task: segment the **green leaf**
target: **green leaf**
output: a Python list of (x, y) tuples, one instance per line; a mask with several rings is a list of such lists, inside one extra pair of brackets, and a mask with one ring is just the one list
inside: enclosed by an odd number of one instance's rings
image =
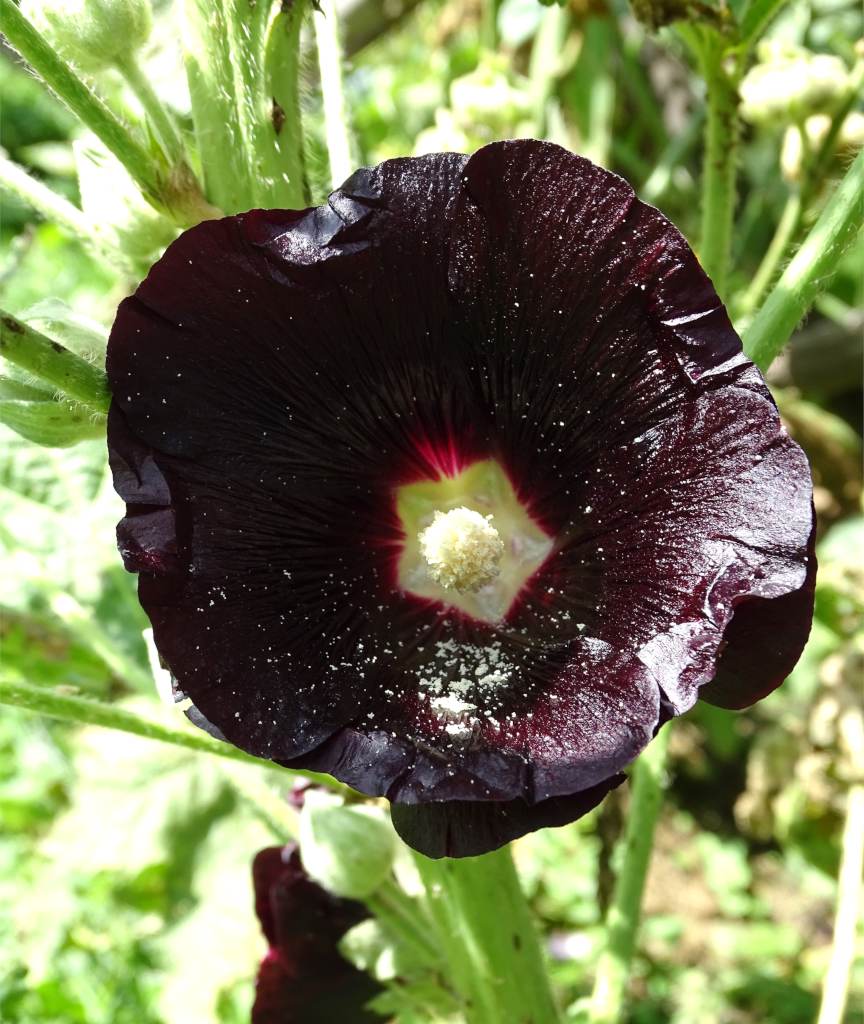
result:
[(740, 35), (742, 43), (748, 47), (754, 45), (761, 37), (770, 22), (790, 0), (753, 0), (745, 8), (740, 20)]
[[(259, 784), (267, 777), (258, 766), (233, 765), (227, 770), (192, 753), (90, 726), (75, 733), (74, 758), (57, 765), (53, 773), (70, 784), (71, 802), (17, 867), (0, 871), (0, 898), (15, 913), (15, 960), (29, 967), (28, 987), (35, 990), (49, 984), (70, 990), (70, 999), (89, 991), (88, 1013), (41, 1014), (42, 1002), (34, 1002), (19, 1021), (80, 1024), (181, 1021), (185, 1024), (213, 1024), (223, 991), (241, 981), (247, 1021), (255, 964), (266, 948), (255, 917), (250, 871), (253, 855), (273, 838), (234, 786), (241, 774)], [(150, 990), (130, 999), (131, 1008), (124, 1007), (124, 987), (143, 982)], [(125, 705), (153, 716), (158, 710), (153, 701), (137, 701)], [(0, 933), (0, 961), (7, 960), (7, 948)], [(141, 963), (143, 949), (150, 961)]]
[(47, 399), (31, 400), (8, 398), (0, 398), (0, 421), (25, 438), (37, 444), (48, 447), (69, 447), (81, 441), (103, 436), (106, 428), (106, 416), (92, 413), (68, 402), (55, 401), (50, 395)]
[[(122, 570), (116, 550), (113, 530), (123, 507), (110, 486), (104, 441), (86, 441), (67, 449), (41, 448), (0, 425), (0, 563), (0, 605), (5, 615), (14, 609), (32, 639), (29, 663), (20, 669), (22, 681), (39, 682), (47, 674), (54, 682), (81, 685), (71, 661), (67, 678), (62, 678), (62, 664), (38, 672), (36, 662), (57, 657), (72, 644), (92, 651), (102, 663), (102, 682), (112, 676), (153, 691), (141, 632), (147, 622), (136, 599), (134, 578)], [(87, 680), (94, 681), (94, 672), (87, 671)]]
[(0, 604), (30, 612), (45, 603), (40, 591), (45, 580), (84, 599), (97, 589), (101, 568), (118, 564), (113, 541), (113, 528), (117, 518), (117, 501), (107, 493), (105, 447), (104, 442), (84, 441), (69, 450), (38, 447), (0, 424), (0, 548), (4, 569), (0, 576)]
[(300, 816), (300, 840), (303, 863), (309, 875), (326, 889), (340, 896), (356, 899), (363, 899), (378, 890), (390, 874), (395, 854), (396, 838), (388, 817), (382, 808), (365, 805), (345, 805), (331, 794), (309, 791)]

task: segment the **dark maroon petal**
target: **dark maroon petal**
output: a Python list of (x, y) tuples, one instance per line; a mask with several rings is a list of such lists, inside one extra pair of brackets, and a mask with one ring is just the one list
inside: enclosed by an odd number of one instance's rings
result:
[[(118, 536), (163, 657), (204, 723), (243, 749), (287, 764), (331, 772), (362, 791), (408, 805), (453, 801), (535, 807), (607, 784), (643, 748), (667, 713), (687, 710), (704, 686), (712, 700), (737, 704), (766, 693), (795, 660), (806, 638), (812, 584), (810, 479), (802, 453), (784, 433), (760, 374), (744, 357), (725, 310), (680, 233), (619, 178), (551, 144), (526, 141), (489, 145), (470, 158), (452, 155), (396, 160), (357, 173), (317, 211), (259, 211), (198, 226), (179, 238), (119, 312), (109, 344), (108, 371), (114, 397), (108, 431), (116, 482), (128, 508)], [(403, 538), (395, 491), (487, 459), (499, 463), (525, 509), (553, 540), (552, 552), (498, 624), (480, 622), (403, 591), (396, 571)], [(425, 687), (473, 679), (492, 650), (507, 668), (458, 741), (431, 709)], [(778, 634), (766, 643), (754, 615)]]
[(260, 850), (253, 863), (253, 878), (256, 912), (270, 948), (260, 967), (251, 1024), (330, 1024), (335, 1020), (373, 1022), (381, 1018), (364, 1007), (382, 989), (373, 979), (349, 963), (338, 951), (338, 943), (348, 930), (369, 916), (362, 904), (334, 896), (309, 879), (302, 866), (296, 844)]
[(583, 816), (599, 804), (609, 792), (624, 781), (624, 775), (616, 775), (589, 789), (569, 796), (553, 797), (532, 805), (520, 799), (504, 802), (452, 801), (415, 804), (393, 803), (391, 810), (392, 821), (397, 832), (408, 845), (430, 858), (480, 856), (530, 832), (547, 827), (559, 827), (570, 823)]
[(817, 564), (815, 553), (815, 525), (810, 543), (806, 578), (801, 588), (777, 598), (751, 598), (738, 605), (724, 635), (725, 645), (718, 660), (715, 678), (700, 690), (699, 697), (716, 706), (736, 710), (748, 707), (762, 699), (778, 687), (792, 671), (802, 652), (802, 642), (809, 634), (813, 613)]
[[(176, 514), (176, 537), (160, 536), (140, 517), (151, 514), (156, 495), (138, 495), (117, 477), (129, 507), (121, 538), (128, 565), (141, 571), (140, 595), (154, 626), (158, 648), (202, 714), (234, 742), (266, 757), (293, 757), (317, 745), (380, 696), (379, 670), (360, 676), (354, 646), (416, 629), (417, 608), (395, 600), (389, 564), (400, 535), (392, 506), (392, 488), (399, 480), (430, 471), (425, 457), (414, 448), (395, 448), (391, 420), (407, 417), (415, 401), (409, 389), (434, 388), (436, 406), (443, 386), (432, 376), (441, 350), (429, 339), (431, 318), (437, 318), (436, 338), (444, 315), (445, 267), (434, 239), (466, 158), (447, 157), (392, 162), (375, 171), (358, 172), (327, 208), (301, 215), (259, 212), (198, 226), (177, 241), (118, 315), (107, 365), (114, 392), (112, 442), (121, 469), (130, 462), (128, 436), (155, 454)], [(404, 392), (392, 362), (413, 345), (426, 350)], [(373, 214), (393, 248), (376, 252), (362, 230)], [(391, 274), (381, 274), (385, 265), (401, 271), (405, 292), (394, 304)], [(383, 204), (392, 177), (402, 186)], [(318, 380), (325, 393), (310, 392), (311, 380)], [(433, 276), (438, 264), (440, 291), (436, 297)], [(175, 549), (185, 561), (176, 571)]]
[[(562, 666), (544, 666), (537, 690), (511, 718), (480, 724), (470, 744), (458, 745), (427, 727), (426, 737), (438, 739), (435, 746), (384, 732), (345, 728), (311, 753), (283, 763), (292, 768), (327, 771), (337, 764), (339, 777), (354, 788), (404, 804), (447, 801), (495, 800), (498, 808), (517, 794), (532, 804), (590, 789), (613, 777), (640, 752), (653, 736), (662, 717), (657, 686), (643, 664), (589, 637), (576, 641), (566, 652)], [(517, 675), (523, 687), (531, 680), (528, 669)], [(446, 770), (442, 770), (442, 749), (446, 754)]]
[[(558, 348), (558, 357), (582, 363), (580, 385), (591, 384), (585, 371), (601, 369), (603, 391), (613, 400), (616, 388), (608, 377), (622, 357), (642, 359), (645, 355), (632, 333), (642, 328), (642, 339), (668, 349), (689, 383), (748, 365), (724, 307), (682, 235), (660, 212), (638, 200), (625, 180), (551, 143), (522, 140), (488, 145), (472, 156), (465, 168), (464, 184), (454, 218), (456, 224), (450, 268), (450, 286), (455, 295), (472, 304), (472, 317), (486, 320), (490, 333), (511, 339), (524, 354)], [(640, 390), (643, 397), (663, 381), (655, 380)]]
[[(742, 601), (773, 600), (800, 590), (808, 573), (807, 544), (813, 526), (810, 475), (803, 453), (786, 435), (759, 373), (745, 358), (722, 304), (680, 233), (657, 211), (637, 201), (627, 183), (550, 144), (495, 143), (470, 159), (457, 211), (450, 282), (496, 348), (488, 356), (503, 377), (517, 364), (524, 395), (501, 426), (514, 476), (531, 500), (536, 513), (559, 539), (558, 555), (548, 562), (534, 592), (526, 596), (523, 617), (535, 610), (547, 630), (555, 612), (581, 622), (584, 631), (620, 650), (634, 650), (679, 713), (693, 704), (700, 686), (711, 680), (732, 612)], [(788, 621), (775, 676), (796, 659), (807, 637), (806, 602)], [(574, 392), (546, 398), (574, 381)]]
[[(598, 462), (597, 482), (586, 481), (586, 502), (592, 513), (570, 527), (569, 543), (561, 548), (555, 573), (566, 579), (581, 574), (585, 586), (598, 577), (602, 580), (593, 608), (574, 608), (597, 636), (617, 649), (631, 645), (679, 714), (693, 705), (700, 687), (713, 677), (724, 634), (735, 608), (747, 600), (780, 598), (803, 587), (808, 570), (808, 539), (813, 526), (809, 472), (802, 451), (785, 435), (769, 399), (747, 389), (729, 387), (700, 398), (629, 445), (612, 451)], [(808, 631), (797, 620), (789, 620), (785, 645), (800, 653)], [(579, 599), (579, 582), (569, 589), (571, 599)]]

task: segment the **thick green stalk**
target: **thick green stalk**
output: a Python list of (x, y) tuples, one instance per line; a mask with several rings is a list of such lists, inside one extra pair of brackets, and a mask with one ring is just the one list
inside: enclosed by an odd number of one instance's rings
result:
[(743, 339), (745, 352), (764, 372), (786, 344), (795, 328), (809, 309), (817, 293), (824, 288), (840, 259), (857, 234), (864, 218), (864, 151), (862, 149), (827, 203), (812, 229), (783, 274), (767, 300), (744, 333)]
[(347, 106), (344, 92), (342, 70), (342, 53), (337, 12), (334, 0), (320, 0), (313, 19), (318, 56), (324, 112), (325, 136), (329, 159), (331, 183), (337, 188), (354, 170), (351, 140), (347, 118)]
[(172, 114), (168, 111), (152, 87), (147, 77), (143, 72), (134, 55), (130, 53), (127, 57), (117, 63), (117, 68), (125, 79), (141, 105), (170, 164), (179, 165), (187, 163), (187, 156), (181, 135)]
[(304, 207), (306, 199), (298, 78), (300, 29), (310, 0), (295, 0), (271, 19), (272, 2), (241, 0), (184, 0), (184, 49), (196, 136), (209, 196), (226, 212), (235, 213), (254, 207)]
[(310, 199), (306, 177), (304, 146), (300, 104), (299, 76), (301, 27), (309, 7), (308, 0), (295, 0), (290, 6), (278, 14), (271, 24), (267, 38), (265, 59), (266, 93), (271, 98), (270, 123), (274, 136), (273, 143), (265, 160), (265, 169), (272, 182), (274, 197), (273, 205), (299, 209), (308, 205)]
[(821, 1003), (817, 1024), (843, 1024), (852, 968), (855, 956), (856, 938), (862, 907), (862, 871), (864, 867), (864, 784), (859, 783), (850, 787), (847, 796), (846, 816), (842, 844), (842, 856), (839, 876), (831, 958), (825, 976)]
[(237, 100), (229, 41), (228, 23), (224, 0), (183, 0), (183, 47), (196, 139), (204, 177), (206, 192), (211, 201), (227, 213), (232, 214), (248, 209), (252, 204), (251, 170), (246, 160), (246, 150), (237, 115)]
[(55, 341), (50, 339), (5, 311), (0, 310), (0, 354), (4, 358), (96, 412), (106, 413), (110, 402), (110, 395), (105, 373)]
[[(250, 204), (261, 207), (302, 207), (306, 202), (302, 158), (302, 129), (299, 100), (299, 49), (301, 24), (309, 5), (308, 0), (296, 0), (270, 20), (271, 3), (259, 2), (250, 5), (249, 0), (222, 0), (226, 3), (231, 63), (237, 100), (237, 115), (251, 173)], [(284, 106), (277, 99), (277, 89), (285, 102)]]
[(528, 904), (522, 891), (509, 846), (480, 857), (432, 861), (418, 855), (416, 860), (426, 888), (432, 916), (438, 922), (439, 940), (444, 944), (454, 985), (461, 991), (465, 1019), (471, 1024), (555, 1024), (560, 1018), (552, 996), (542, 950)]
[(295, 772), (250, 755), (227, 743), (218, 740), (201, 731), (175, 729), (142, 717), (125, 709), (87, 698), (65, 694), (46, 687), (34, 685), (0, 676), (0, 704), (16, 707), (58, 719), (113, 729), (161, 742), (245, 763), (257, 764), (263, 767), (279, 770), (301, 778), (309, 778), (320, 784), (342, 792), (346, 789), (328, 776), (309, 772)]
[(635, 950), (644, 888), (652, 851), (654, 833), (663, 799), (665, 765), (670, 729), (663, 727), (633, 767), (630, 807), (624, 839), (623, 860), (617, 875), (606, 923), (606, 946), (599, 959), (589, 1011), (589, 1024), (616, 1024), (621, 1018), (632, 957)]
[(702, 185), (702, 213), (699, 255), (703, 267), (713, 283), (721, 299), (726, 299), (736, 193), (737, 159), (739, 132), (738, 103), (738, 72), (725, 67), (724, 41), (718, 33), (712, 31), (703, 44), (701, 64), (707, 91), (707, 113)]
[(152, 157), (132, 132), (78, 76), (71, 66), (64, 61), (19, 10), (13, 0), (0, 0), (0, 29), (10, 43), (43, 79), (48, 86), (104, 144), (125, 167), (148, 200), (158, 203), (160, 194), (160, 170)]
[[(446, 886), (444, 874), (445, 862), (431, 859), (412, 851), (412, 855), (425, 888), (425, 903), (437, 943), (441, 949), (446, 961), (450, 983), (463, 1009), (463, 1014), (466, 1024), (484, 1024), (492, 1019), (493, 1007), (485, 1003), (481, 980), (475, 973), (470, 960), (465, 953), (452, 901), (452, 894)], [(479, 984), (481, 988), (479, 995), (476, 990)]]
[(250, 173), (250, 205), (258, 207), (261, 188), (259, 169), (256, 158), (256, 137), (263, 112), (263, 69), (263, 32), (261, 22), (262, 12), (265, 16), (269, 5), (262, 3), (249, 4), (249, 0), (221, 0), (225, 13), (228, 36), (230, 63), (233, 76), (236, 101), (236, 112), (247, 165)]

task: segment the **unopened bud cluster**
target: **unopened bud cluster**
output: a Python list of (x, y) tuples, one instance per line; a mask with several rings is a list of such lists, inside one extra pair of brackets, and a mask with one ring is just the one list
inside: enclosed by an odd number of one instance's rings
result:
[(740, 86), (741, 112), (744, 118), (754, 124), (799, 122), (808, 115), (831, 110), (850, 87), (850, 74), (843, 60), (836, 56), (814, 53), (803, 48), (786, 44), (767, 43), (759, 48), (759, 60), (743, 79)]
[(444, 151), (468, 152), (497, 138), (518, 136), (529, 130), (527, 122), (531, 109), (528, 89), (506, 60), (499, 56), (486, 54), (473, 71), (452, 81), (449, 91), (449, 106), (436, 109), (434, 125), (418, 134), (414, 153), (421, 154)]
[[(807, 118), (802, 126), (789, 126), (784, 136), (780, 162), (783, 175), (786, 180), (792, 182), (800, 180), (807, 152), (813, 152), (821, 146), (831, 130), (832, 120), (828, 114), (814, 114)], [(843, 121), (834, 140), (833, 155), (841, 157), (851, 157), (864, 146), (864, 112), (852, 111)]]

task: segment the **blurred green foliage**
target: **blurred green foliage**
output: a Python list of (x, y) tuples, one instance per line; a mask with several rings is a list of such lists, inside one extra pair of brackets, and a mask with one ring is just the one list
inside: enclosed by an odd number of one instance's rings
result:
[[(812, 1020), (827, 954), (847, 766), (836, 728), (843, 706), (860, 698), (864, 608), (864, 521), (861, 517), (860, 347), (864, 288), (864, 239), (848, 255), (828, 293), (771, 374), (782, 413), (813, 461), (821, 534), (816, 619), (809, 648), (787, 685), (749, 713), (737, 715), (701, 706), (675, 727), (672, 750), (672, 787), (652, 866), (628, 1024), (803, 1024)], [(236, 1024), (247, 1019), (255, 964), (263, 949), (252, 908), (249, 866), (255, 850), (275, 840), (249, 792), (268, 784), (261, 772), (114, 734), (71, 726), (4, 709), (0, 719), (0, 1018), (11, 1024)], [(490, 49), (488, 17), (479, 2), (429, 0), (351, 60), (347, 83), (359, 162), (442, 148), (471, 149), (493, 139), (540, 132), (619, 171), (694, 239), (696, 227), (703, 93), (673, 32), (650, 35), (622, 4), (575, 0), (562, 8), (521, 0), (499, 2)], [(0, 601), (4, 675), (132, 704), (159, 715), (133, 580), (119, 566), (112, 533), (123, 508), (110, 487), (103, 442), (90, 440), (70, 450), (38, 448), (4, 430), (0, 443)], [(612, 847), (627, 798), (621, 791), (573, 827), (532, 835), (517, 845), (517, 859), (552, 951), (554, 980), (571, 1004), (588, 995), (598, 946)], [(51, 296), (107, 328), (118, 300), (135, 284), (116, 267), (104, 266), (53, 224), (39, 222), (20, 202), (2, 199), (0, 300), (17, 314)], [(0, 57), (0, 146), (65, 195), (77, 199), (72, 118), (5, 54)], [(731, 292), (738, 297), (749, 282), (778, 222), (789, 191), (778, 162), (786, 124), (745, 128)], [(851, 67), (864, 26), (859, 4), (842, 0), (787, 3), (771, 28), (772, 39), (838, 55)], [(320, 200), (328, 186), (315, 93), (305, 97), (314, 196)], [(153, 68), (177, 58), (170, 5), (160, 5)], [(567, 28), (550, 64), (534, 52), (562, 16)], [(853, 976), (854, 997), (864, 1000), (864, 970)]]

